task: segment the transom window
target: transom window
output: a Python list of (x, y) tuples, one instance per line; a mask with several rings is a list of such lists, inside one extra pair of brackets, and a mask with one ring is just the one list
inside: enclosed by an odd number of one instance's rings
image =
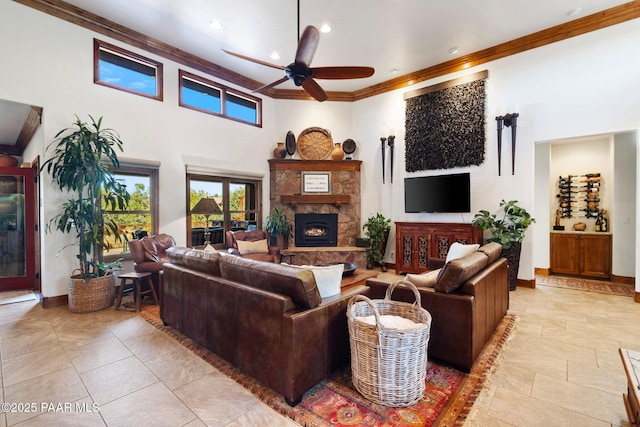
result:
[(94, 39), (94, 83), (159, 100), (163, 100), (162, 69), (162, 64), (158, 62), (99, 40)]
[[(248, 179), (189, 174), (187, 174), (188, 199), (187, 204), (187, 241), (189, 246), (202, 246), (205, 241), (205, 232), (209, 232), (209, 240), (214, 247), (223, 249), (226, 245), (225, 240), (226, 231), (260, 229), (261, 207), (261, 181)], [(220, 209), (220, 213), (209, 215), (208, 220), (203, 214), (192, 214), (191, 211), (202, 198), (213, 198)]]
[(179, 105), (186, 108), (254, 125), (261, 126), (261, 99), (184, 71), (180, 69), (180, 94)]

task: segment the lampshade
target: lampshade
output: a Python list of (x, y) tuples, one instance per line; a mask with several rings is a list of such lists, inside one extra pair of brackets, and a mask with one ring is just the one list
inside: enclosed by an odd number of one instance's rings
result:
[(222, 214), (222, 212), (215, 200), (212, 198), (201, 198), (197, 203), (191, 210), (191, 214), (202, 214), (207, 216), (212, 215), (218, 214)]

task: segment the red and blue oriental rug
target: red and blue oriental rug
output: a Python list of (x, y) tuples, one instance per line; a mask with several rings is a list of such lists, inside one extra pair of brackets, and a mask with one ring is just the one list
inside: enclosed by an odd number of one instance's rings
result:
[(356, 391), (351, 382), (350, 370), (346, 368), (315, 386), (305, 394), (301, 403), (294, 407), (289, 406), (279, 394), (260, 384), (225, 361), (172, 328), (163, 325), (159, 317), (159, 310), (157, 306), (145, 306), (140, 314), (146, 320), (175, 339), (223, 373), (243, 386), (265, 403), (277, 411), (303, 426), (366, 426), (370, 427), (431, 426), (461, 426), (465, 421), (473, 405), (499, 357), (509, 340), (514, 335), (517, 316), (509, 314), (505, 317), (476, 362), (471, 372), (467, 374), (435, 361), (429, 360), (424, 397), (419, 403), (407, 408), (393, 408), (379, 405), (367, 400)]

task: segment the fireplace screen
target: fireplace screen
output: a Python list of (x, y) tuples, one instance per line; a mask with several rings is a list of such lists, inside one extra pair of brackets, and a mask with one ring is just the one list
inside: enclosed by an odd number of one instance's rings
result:
[(305, 247), (322, 246), (337, 246), (337, 214), (318, 214), (313, 213), (309, 214), (295, 214), (295, 246)]

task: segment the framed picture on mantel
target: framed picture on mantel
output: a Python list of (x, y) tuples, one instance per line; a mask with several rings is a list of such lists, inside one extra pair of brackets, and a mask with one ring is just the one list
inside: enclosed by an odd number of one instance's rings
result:
[(302, 172), (302, 194), (331, 194), (331, 172)]

